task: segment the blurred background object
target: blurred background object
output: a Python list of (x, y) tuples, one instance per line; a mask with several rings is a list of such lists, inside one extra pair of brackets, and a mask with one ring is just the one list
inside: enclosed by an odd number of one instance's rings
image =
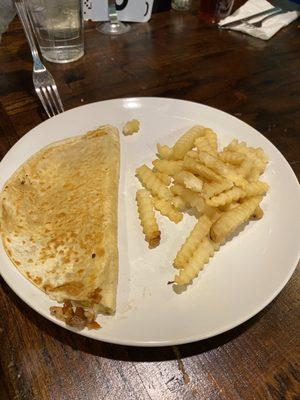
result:
[(200, 0), (200, 4), (199, 13), (200, 18), (212, 23), (215, 23), (228, 16), (231, 12), (234, 2), (234, 0)]
[(171, 0), (154, 0), (152, 11), (152, 13), (160, 12), (165, 11), (167, 11), (171, 9)]
[(0, 42), (1, 40), (1, 36), (6, 30), (9, 24), (14, 17), (16, 13), (16, 11), (12, 0), (0, 0)]
[(192, 1), (190, 0), (172, 0), (172, 4), (171, 5), (174, 10), (181, 11), (186, 11), (190, 9), (192, 4)]
[(272, 5), (275, 6), (276, 6), (288, 11), (300, 11), (300, 0), (271, 0)]

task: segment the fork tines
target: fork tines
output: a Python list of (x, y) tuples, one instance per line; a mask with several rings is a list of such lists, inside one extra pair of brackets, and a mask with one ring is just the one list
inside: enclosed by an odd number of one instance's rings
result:
[(48, 116), (51, 117), (64, 111), (64, 109), (53, 77), (44, 65), (40, 59), (34, 36), (34, 30), (30, 15), (27, 11), (24, 0), (15, 0), (15, 4), (17, 11), (25, 32), (32, 55), (33, 61), (33, 83), (37, 94)]
[(50, 85), (38, 87), (35, 88), (37, 94), (46, 112), (49, 117), (56, 115), (64, 111), (64, 109), (55, 84), (54, 85)]

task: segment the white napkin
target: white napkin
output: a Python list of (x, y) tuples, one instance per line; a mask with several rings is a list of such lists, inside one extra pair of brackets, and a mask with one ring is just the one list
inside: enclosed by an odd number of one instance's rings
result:
[[(229, 29), (240, 31), (261, 39), (266, 40), (270, 39), (271, 37), (281, 29), (289, 24), (293, 21), (298, 18), (299, 14), (297, 11), (290, 11), (283, 14), (274, 15), (273, 17), (266, 20), (261, 28), (253, 27), (250, 26), (245, 23), (241, 23), (240, 25), (233, 27), (229, 27)], [(219, 27), (226, 23), (232, 22), (269, 9), (273, 7), (268, 1), (264, 0), (248, 0), (243, 6), (239, 8), (236, 12), (224, 19), (219, 22)], [(256, 18), (249, 21), (249, 23), (256, 22), (265, 17), (261, 16)]]

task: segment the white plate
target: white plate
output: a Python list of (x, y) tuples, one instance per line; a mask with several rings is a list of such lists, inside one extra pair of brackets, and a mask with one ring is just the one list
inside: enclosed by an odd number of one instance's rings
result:
[[(18, 166), (34, 153), (50, 143), (74, 135), (82, 134), (102, 124), (111, 123), (121, 128), (128, 119), (135, 118), (141, 120), (141, 132), (131, 137), (121, 136), (121, 172), (119, 202), (119, 250), (120, 268), (116, 316), (98, 318), (103, 328), (97, 331), (83, 330), (80, 334), (99, 340), (120, 344), (144, 346), (153, 346), (171, 345), (190, 342), (214, 336), (242, 323), (263, 309), (283, 288), (293, 273), (299, 257), (300, 217), (300, 193), (297, 180), (292, 170), (280, 152), (264, 137), (254, 129), (234, 117), (216, 109), (199, 104), (174, 99), (152, 98), (133, 98), (112, 100), (90, 104), (66, 112), (44, 122), (22, 137), (5, 156), (0, 165), (0, 183), (1, 187)], [(263, 178), (270, 184), (270, 191), (263, 201), (264, 217), (261, 221), (250, 222), (240, 234), (222, 247), (189, 289), (180, 295), (176, 294), (166, 282), (173, 278), (175, 271), (172, 267), (172, 260), (194, 222), (192, 217), (187, 216), (177, 226), (161, 216), (158, 221), (162, 232), (162, 243), (155, 249), (149, 250), (142, 234), (136, 210), (135, 192), (139, 185), (135, 177), (135, 168), (143, 163), (151, 163), (155, 156), (157, 142), (171, 144), (188, 128), (196, 123), (202, 123), (218, 132), (221, 144), (226, 145), (234, 137), (256, 146), (261, 146), (271, 159)], [(40, 314), (57, 324), (66, 327), (63, 323), (49, 315), (49, 306), (54, 304), (46, 295), (26, 280), (10, 262), (1, 244), (0, 251), (0, 269), (2, 276), (15, 293)]]

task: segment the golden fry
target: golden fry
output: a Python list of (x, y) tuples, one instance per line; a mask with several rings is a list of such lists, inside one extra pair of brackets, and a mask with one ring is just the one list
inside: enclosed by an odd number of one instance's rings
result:
[[(241, 189), (237, 187), (235, 187), (229, 190), (211, 198), (207, 200), (207, 204), (211, 206), (218, 207), (223, 207), (231, 204), (229, 203), (235, 202), (242, 199), (246, 197), (250, 197), (264, 195), (269, 190), (269, 186), (266, 182), (256, 181), (258, 182), (249, 183), (245, 189)], [(232, 209), (234, 207), (227, 207), (226, 210)]]
[(260, 169), (261, 173), (263, 172), (268, 162), (268, 158), (264, 152), (261, 148), (255, 148), (248, 146), (245, 142), (241, 142), (239, 143), (235, 138), (228, 146), (224, 148), (225, 152), (229, 151), (238, 152), (245, 154), (248, 158), (253, 160), (258, 168)]
[(259, 180), (261, 174), (260, 169), (254, 166), (251, 170), (247, 177), (247, 180), (251, 183), (258, 181), (258, 178)]
[(207, 138), (211, 148), (215, 151), (217, 151), (218, 150), (218, 146), (217, 135), (213, 130), (209, 128), (205, 128), (205, 137)]
[(210, 232), (210, 236), (212, 240), (218, 243), (223, 243), (239, 226), (248, 221), (251, 216), (259, 205), (262, 199), (261, 195), (250, 198), (246, 200), (241, 204), (233, 209), (226, 212), (222, 214), (218, 220), (212, 225)]
[(186, 155), (186, 156), (194, 159), (198, 159), (198, 152), (194, 150), (191, 150), (187, 152)]
[(246, 194), (247, 197), (257, 196), (259, 195), (263, 195), (268, 191), (269, 187), (270, 186), (266, 183), (261, 181), (256, 181), (258, 182), (249, 183), (245, 189), (244, 190)]
[(183, 211), (187, 206), (187, 203), (181, 196), (177, 195), (175, 195), (172, 199), (172, 203), (176, 209), (177, 208), (179, 211)]
[[(254, 160), (250, 159), (247, 157), (241, 164), (239, 168), (237, 168), (237, 173), (245, 178), (248, 178), (251, 173), (251, 172), (254, 167)], [(223, 153), (226, 154), (232, 154), (234, 153), (226, 152), (228, 153)]]
[(187, 152), (193, 148), (194, 142), (196, 138), (204, 135), (205, 128), (199, 125), (196, 125), (184, 133), (176, 142), (173, 147), (173, 153), (172, 157), (176, 160), (178, 160), (182, 159)]
[(188, 157), (186, 157), (183, 163), (183, 167), (187, 170), (199, 176), (199, 177), (209, 181), (215, 181), (219, 182), (223, 180), (223, 179), (220, 175), (216, 174), (213, 170), (201, 164), (195, 160)]
[(145, 234), (145, 238), (151, 248), (159, 244), (160, 240), (160, 233), (156, 219), (153, 207), (153, 200), (151, 197), (149, 192), (145, 189), (139, 189), (136, 194), (136, 198), (138, 210), (139, 217), (143, 228), (143, 233)]
[(255, 210), (251, 217), (252, 220), (258, 220), (262, 218), (264, 214), (263, 210), (259, 205)]
[(156, 160), (152, 161), (152, 163), (157, 170), (161, 172), (165, 173), (172, 176), (183, 169), (183, 161), (179, 160), (180, 161), (170, 160)]
[(211, 206), (216, 207), (224, 206), (226, 204), (236, 201), (245, 197), (246, 197), (246, 192), (242, 189), (237, 187), (233, 187), (233, 188), (226, 191), (220, 194), (209, 199), (206, 199), (206, 203)]
[(183, 219), (183, 215), (182, 212), (178, 211), (168, 200), (162, 199), (155, 199), (154, 202), (154, 206), (162, 215), (167, 217), (173, 222), (178, 223)]
[(158, 142), (157, 146), (157, 150), (159, 155), (161, 159), (165, 159), (168, 160), (172, 158), (172, 148), (166, 145), (160, 145)]
[(203, 188), (202, 194), (205, 199), (207, 199), (217, 195), (223, 192), (232, 188), (233, 184), (230, 180), (224, 179), (220, 182), (214, 182), (204, 183)]
[(201, 180), (192, 173), (187, 171), (180, 171), (174, 175), (174, 181), (178, 183), (191, 190), (195, 192), (201, 192), (203, 187), (203, 181)]
[(247, 181), (242, 177), (236, 173), (234, 169), (227, 165), (221, 160), (217, 158), (206, 152), (199, 151), (199, 160), (205, 165), (210, 168), (215, 172), (228, 179), (232, 181), (235, 185), (243, 188), (247, 185)]
[(174, 267), (179, 268), (184, 268), (187, 263), (192, 256), (197, 247), (204, 237), (208, 235), (212, 223), (206, 215), (202, 215), (199, 219), (181, 247), (176, 256), (174, 262)]
[(136, 175), (141, 182), (145, 188), (149, 190), (153, 196), (156, 196), (160, 198), (165, 198), (167, 199), (172, 197), (170, 192), (169, 190), (161, 181), (150, 168), (145, 165), (142, 165), (142, 166), (136, 169)]
[(224, 163), (216, 157), (213, 156), (205, 151), (199, 151), (198, 153), (198, 157), (201, 163), (202, 163), (213, 170), (215, 172), (225, 177), (228, 172), (229, 168), (225, 163)]
[(211, 221), (213, 223), (219, 218), (223, 211), (218, 208), (210, 206), (206, 204), (205, 204), (203, 208), (203, 214), (205, 214)]
[(236, 152), (225, 152), (223, 151), (218, 154), (219, 157), (223, 162), (235, 165), (241, 165), (244, 160), (246, 160), (246, 155), (242, 153)]
[(199, 194), (188, 189), (180, 185), (175, 183), (170, 189), (173, 194), (174, 195), (181, 196), (190, 206), (196, 208), (197, 212), (202, 212), (205, 205), (205, 203), (203, 199)]
[(241, 203), (240, 204), (237, 200), (237, 202), (232, 202), (228, 204), (223, 205), (225, 206), (220, 206), (218, 209), (223, 212), (228, 211), (240, 205)]
[(158, 171), (153, 171), (157, 177), (161, 180), (164, 185), (168, 186), (170, 185), (172, 180), (170, 176), (162, 172)]
[(209, 261), (209, 258), (213, 256), (215, 250), (213, 245), (211, 241), (207, 237), (202, 240), (198, 246), (187, 264), (184, 269), (180, 269), (179, 274), (175, 276), (174, 280), (177, 285), (185, 285), (190, 283), (194, 278), (198, 276), (199, 272), (203, 269), (204, 265)]
[(205, 151), (213, 155), (216, 155), (217, 153), (216, 149), (212, 147), (212, 146), (207, 136), (203, 136), (198, 138), (195, 140), (195, 145), (197, 148), (198, 152), (201, 151)]

